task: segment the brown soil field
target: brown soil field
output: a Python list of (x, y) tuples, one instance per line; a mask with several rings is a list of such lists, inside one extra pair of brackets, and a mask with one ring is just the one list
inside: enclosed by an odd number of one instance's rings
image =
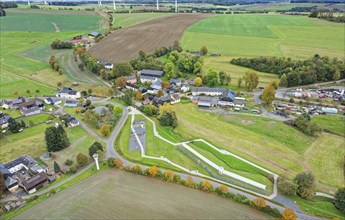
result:
[(117, 30), (90, 48), (88, 52), (97, 59), (109, 62), (120, 62), (127, 61), (137, 58), (140, 50), (141, 50), (147, 53), (152, 53), (157, 48), (171, 46), (175, 40), (180, 40), (186, 28), (192, 24), (208, 16), (205, 14), (179, 14), (175, 15), (163, 17), (139, 24), (128, 28)]
[(238, 203), (218, 197), (212, 194), (151, 178), (128, 173), (114, 169), (110, 169), (95, 175), (57, 194), (15, 217), (13, 219), (272, 219), (271, 217), (259, 211)]
[(12, 9), (8, 9), (5, 11), (10, 13), (25, 14), (50, 14), (69, 15), (93, 15), (97, 16), (98, 14), (97, 12), (93, 11), (85, 11), (67, 10), (41, 10), (35, 9), (37, 10), (32, 9), (31, 11), (30, 9), (24, 10)]

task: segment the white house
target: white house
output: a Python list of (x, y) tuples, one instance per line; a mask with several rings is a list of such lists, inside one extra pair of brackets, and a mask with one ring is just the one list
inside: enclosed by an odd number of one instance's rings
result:
[(158, 78), (157, 77), (147, 76), (140, 76), (140, 79), (141, 83), (145, 84), (143, 83), (147, 82), (151, 82), (151, 83), (157, 80)]
[(57, 93), (56, 92), (56, 96), (60, 98), (73, 99), (77, 99), (81, 97), (81, 96), (80, 92), (79, 92), (67, 87), (65, 87)]
[(179, 94), (173, 94), (171, 95), (170, 104), (175, 104), (180, 102), (181, 101), (180, 98)]

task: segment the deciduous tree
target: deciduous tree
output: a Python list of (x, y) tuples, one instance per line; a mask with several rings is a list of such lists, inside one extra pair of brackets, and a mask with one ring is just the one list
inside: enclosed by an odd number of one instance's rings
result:
[(208, 51), (207, 47), (206, 46), (202, 46), (200, 50), (201, 55), (203, 56), (207, 55)]
[(283, 177), (279, 177), (278, 180), (278, 187), (281, 192), (287, 195), (295, 195), (297, 190), (297, 186), (294, 182), (287, 179)]
[(270, 84), (266, 85), (268, 86), (265, 86), (264, 90), (261, 96), (261, 98), (263, 101), (267, 106), (271, 105), (275, 98), (275, 91), (274, 87)]
[(137, 101), (142, 101), (142, 93), (139, 91), (138, 90), (135, 94), (135, 97)]
[(256, 207), (258, 207), (263, 208), (267, 206), (266, 202), (263, 198), (259, 197), (258, 197), (254, 199), (253, 202)]
[(125, 88), (126, 87), (126, 83), (127, 81), (125, 77), (121, 76), (121, 77), (116, 78), (115, 83), (116, 86), (121, 88)]
[(237, 86), (240, 87), (241, 87), (242, 81), (242, 77), (239, 77), (237, 81)]
[(154, 177), (157, 175), (159, 170), (158, 169), (156, 166), (153, 166), (149, 167), (149, 174)]
[(200, 87), (202, 84), (202, 78), (198, 77), (197, 76), (194, 80), (194, 85), (198, 87)]
[(194, 185), (194, 182), (191, 176), (187, 176), (186, 180), (185, 181), (185, 185), (190, 187)]
[(168, 182), (172, 182), (174, 177), (174, 172), (170, 170), (166, 170), (164, 173), (164, 175), (166, 179)]
[(85, 154), (81, 153), (80, 152), (77, 156), (77, 163), (81, 166), (85, 166), (88, 162), (88, 158)]
[(297, 218), (297, 216), (294, 211), (288, 208), (286, 208), (282, 215), (283, 219), (286, 220), (296, 220)]
[(157, 93), (157, 97), (162, 97), (164, 95), (162, 90), (159, 90)]
[(259, 78), (256, 72), (252, 71), (248, 70), (250, 71), (247, 71), (244, 77), (245, 85), (247, 87), (248, 91), (253, 91), (257, 86), (259, 82)]
[(212, 184), (207, 180), (202, 180), (200, 184), (200, 189), (204, 191), (210, 191), (212, 188)]
[(288, 82), (287, 79), (286, 74), (283, 74), (280, 78), (280, 79), (279, 85), (282, 87), (287, 87), (288, 86)]
[(123, 163), (121, 159), (117, 158), (115, 158), (114, 162), (116, 167), (119, 168), (123, 166)]
[(100, 133), (105, 137), (109, 135), (110, 133), (111, 128), (110, 127), (106, 122), (105, 124), (103, 124), (100, 130)]
[(174, 63), (170, 61), (171, 62), (168, 62), (165, 64), (164, 71), (167, 78), (170, 79), (174, 74), (176, 70), (175, 64)]
[(302, 172), (298, 174), (295, 176), (294, 181), (297, 185), (297, 194), (302, 198), (310, 200), (314, 198), (315, 190), (316, 186), (315, 183), (315, 179), (314, 175), (310, 172)]
[(218, 188), (219, 191), (223, 194), (227, 194), (228, 192), (228, 187), (224, 185), (220, 185)]

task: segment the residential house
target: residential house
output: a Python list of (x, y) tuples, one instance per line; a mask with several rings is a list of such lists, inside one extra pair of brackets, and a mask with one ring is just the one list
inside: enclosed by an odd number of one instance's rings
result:
[(19, 107), (18, 106), (18, 105), (23, 103), (27, 101), (26, 100), (24, 97), (19, 97), (19, 98), (12, 100), (10, 106), (8, 107), (13, 108)]
[(172, 85), (181, 86), (182, 82), (180, 79), (171, 79), (170, 81), (170, 85)]
[(151, 102), (147, 97), (142, 103), (144, 105), (149, 105)]
[(57, 93), (56, 92), (56, 96), (60, 98), (73, 99), (77, 99), (81, 97), (81, 96), (80, 92), (78, 92), (70, 88), (66, 87), (65, 87)]
[(164, 72), (162, 71), (156, 70), (152, 70), (145, 69), (138, 71), (138, 74), (141, 76), (147, 76), (159, 78), (163, 76), (164, 74)]
[(49, 183), (47, 174), (43, 172), (41, 173), (39, 173), (26, 180), (22, 182), (21, 181), (21, 186), (30, 194), (34, 193), (35, 192), (43, 187)]
[(163, 105), (165, 103), (170, 103), (171, 99), (170, 95), (166, 95), (168, 96), (160, 97), (162, 98), (154, 97), (153, 102), (154, 104), (159, 105)]
[(32, 157), (25, 155), (23, 155), (5, 164), (4, 165), (5, 168), (8, 169), (11, 174), (14, 174), (23, 168), (24, 168), (27, 170), (31, 167), (35, 165), (37, 165), (37, 161), (32, 158)]
[(78, 102), (75, 100), (66, 100), (65, 105), (67, 107), (77, 107), (78, 106)]
[(61, 99), (49, 97), (48, 97), (44, 99), (44, 101), (46, 104), (55, 105), (61, 104)]
[(38, 114), (40, 114), (45, 108), (44, 104), (40, 100), (36, 99), (32, 99), (28, 101), (20, 104), (18, 106), (22, 115), (27, 116)]
[(157, 92), (160, 90), (162, 90), (162, 82), (159, 78), (155, 81), (154, 81), (150, 87), (151, 89)]
[(15, 179), (9, 176), (10, 177), (7, 177), (5, 181), (5, 185), (8, 190), (13, 193), (19, 188), (18, 181)]
[(127, 83), (132, 84), (136, 84), (137, 82), (137, 77), (135, 75), (131, 75), (129, 76), (125, 76), (126, 82)]
[(190, 88), (188, 84), (183, 84), (180, 90), (185, 93), (188, 92), (189, 92)]
[(68, 118), (68, 123), (70, 127), (78, 126), (80, 124), (78, 120), (74, 117), (69, 114), (66, 114), (67, 120)]
[(9, 109), (11, 104), (11, 102), (4, 99), (2, 101), (1, 99), (0, 106), (1, 108), (5, 110), (5, 109)]
[(135, 92), (139, 90), (139, 87), (133, 84), (129, 83), (126, 84), (126, 89), (129, 89), (135, 91)]
[(170, 102), (170, 104), (175, 104), (180, 102), (181, 101), (180, 98), (179, 94), (173, 94), (169, 97), (171, 97)]
[(8, 120), (13, 117), (9, 116), (11, 115), (7, 115), (0, 118), (0, 125), (2, 129), (6, 129), (8, 126)]
[(6, 179), (9, 175), (10, 177), (12, 173), (5, 167), (3, 163), (0, 162), (0, 173), (2, 173), (4, 179)]
[(201, 95), (212, 96), (220, 96), (227, 91), (225, 88), (216, 88), (200, 87), (193, 87), (192, 90), (192, 95), (195, 96)]

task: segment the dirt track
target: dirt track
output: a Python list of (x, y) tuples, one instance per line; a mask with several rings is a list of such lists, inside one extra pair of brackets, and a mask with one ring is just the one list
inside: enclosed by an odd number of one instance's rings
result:
[(157, 48), (171, 46), (175, 40), (180, 40), (186, 28), (192, 24), (206, 17), (206, 14), (178, 14), (176, 15), (168, 16), (156, 19), (133, 26), (128, 28), (115, 31), (110, 35), (89, 49), (89, 53), (94, 57), (100, 60), (111, 62), (120, 62), (132, 60), (138, 56), (138, 52), (142, 50), (147, 53), (152, 53)]

